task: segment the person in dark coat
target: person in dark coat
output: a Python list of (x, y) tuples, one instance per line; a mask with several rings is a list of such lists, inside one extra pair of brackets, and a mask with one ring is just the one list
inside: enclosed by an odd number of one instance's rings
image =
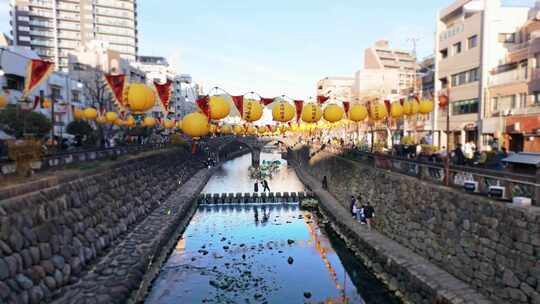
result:
[(322, 182), (322, 188), (326, 190), (328, 189), (328, 185), (327, 176), (324, 176)]

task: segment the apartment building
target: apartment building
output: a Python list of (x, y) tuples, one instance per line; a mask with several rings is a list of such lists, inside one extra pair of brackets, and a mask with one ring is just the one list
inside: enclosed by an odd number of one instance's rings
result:
[(352, 77), (341, 77), (326, 77), (322, 79), (317, 82), (317, 96), (329, 96), (332, 101), (340, 102), (347, 101), (352, 101), (352, 88), (355, 79)]
[[(438, 12), (436, 38), (435, 89), (437, 95), (449, 95), (450, 127), (449, 137), (450, 148), (466, 142), (473, 142), (479, 147), (487, 147), (495, 137), (498, 128), (496, 124), (482, 120), (486, 109), (488, 85), (490, 77), (490, 72), (498, 67), (500, 59), (504, 57), (515, 40), (515, 31), (527, 20), (528, 8), (522, 7), (504, 7), (499, 0), (458, 0), (447, 7)], [(446, 147), (446, 113), (437, 108), (434, 117), (434, 127), (442, 137), (434, 140)]]
[(136, 0), (11, 0), (11, 32), (14, 44), (34, 50), (42, 58), (54, 61), (59, 69), (68, 70), (68, 54), (81, 47), (85, 46), (89, 41), (100, 40), (109, 43), (111, 49), (120, 53), (123, 58), (131, 61), (135, 61), (138, 49), (137, 30), (137, 9)]

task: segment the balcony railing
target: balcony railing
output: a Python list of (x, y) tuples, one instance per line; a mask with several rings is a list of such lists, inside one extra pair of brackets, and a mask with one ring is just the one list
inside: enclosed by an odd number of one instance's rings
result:
[(511, 71), (504, 72), (493, 75), (491, 75), (488, 79), (488, 84), (493, 86), (496, 85), (500, 85), (507, 84), (515, 82), (523, 81), (527, 80), (527, 75), (526, 70), (513, 70)]

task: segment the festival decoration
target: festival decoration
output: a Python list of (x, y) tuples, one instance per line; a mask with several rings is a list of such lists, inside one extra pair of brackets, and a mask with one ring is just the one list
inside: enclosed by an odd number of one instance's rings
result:
[(244, 111), (243, 112), (243, 108), (244, 96), (242, 95), (238, 96), (231, 96), (232, 99), (235, 106), (237, 110), (240, 115), (241, 116)]
[(296, 113), (296, 122), (299, 122), (301, 118), (303, 107), (304, 101), (300, 100), (294, 100), (294, 102)]
[(100, 116), (96, 118), (96, 123), (100, 125), (103, 125), (107, 123), (107, 120), (105, 116)]
[(258, 120), (262, 117), (263, 111), (263, 109), (262, 104), (255, 100), (246, 99), (248, 100), (244, 100), (244, 104), (243, 108), (244, 112), (242, 116), (245, 121), (250, 122), (254, 122)]
[(153, 90), (146, 85), (139, 83), (134, 83), (128, 85), (124, 91), (124, 100), (126, 101), (126, 105), (129, 109), (137, 118), (141, 118), (143, 113), (147, 111), (152, 108), (155, 104), (155, 94)]
[(394, 119), (398, 119), (402, 117), (403, 115), (403, 108), (400, 102), (393, 102), (390, 107), (390, 116)]
[(305, 105), (302, 111), (302, 121), (306, 122), (307, 123), (314, 123), (320, 120), (322, 116), (322, 111), (319, 105), (312, 103)]
[(42, 104), (42, 108), (47, 109), (51, 108), (52, 103), (51, 102), (49, 99), (45, 99)]
[(154, 81), (154, 86), (156, 93), (157, 96), (160, 102), (160, 106), (163, 114), (166, 118), (167, 117), (170, 111), (170, 102), (172, 95), (171, 91), (172, 85), (172, 81), (168, 79), (167, 80), (164, 84), (159, 84), (158, 82)]
[(262, 135), (270, 131), (268, 129), (266, 126), (261, 126), (259, 128), (258, 126), (257, 132), (260, 134), (258, 135)]
[(371, 117), (374, 121), (378, 121), (383, 119), (387, 117), (388, 114), (386, 108), (384, 104), (378, 103), (374, 103), (371, 107), (370, 111)]
[(182, 128), (182, 121), (180, 120), (179, 119), (176, 123), (176, 128), (181, 130)]
[(317, 96), (317, 100), (318, 104), (323, 104), (331, 98), (327, 96)]
[(244, 133), (244, 128), (240, 125), (234, 125), (233, 128), (233, 132), (238, 135)]
[(22, 99), (26, 99), (30, 95), (32, 91), (36, 88), (53, 72), (54, 66), (52, 62), (36, 59), (31, 59), (28, 64), (27, 67), (26, 75)]
[(195, 112), (185, 116), (182, 121), (182, 129), (184, 133), (194, 138), (198, 138), (204, 136), (208, 134), (210, 130), (210, 126), (208, 122), (208, 117), (201, 113)]
[(163, 127), (167, 129), (171, 129), (174, 128), (175, 124), (175, 120), (167, 119), (166, 118), (163, 122)]
[(216, 96), (211, 96), (209, 102), (209, 110), (210, 118), (215, 120), (219, 120), (224, 118), (228, 116), (231, 110), (230, 107), (229, 103), (226, 101), (226, 97), (223, 95), (214, 95)]
[(207, 119), (210, 120), (210, 110), (209, 103), (210, 99), (209, 96), (203, 96), (198, 99), (197, 100), (196, 102), (199, 109), (205, 116), (206, 114)]
[(96, 119), (98, 114), (96, 109), (91, 107), (84, 109), (83, 114), (85, 119), (90, 120), (94, 120)]
[(232, 130), (231, 126), (227, 125), (223, 125), (220, 129), (220, 133), (223, 134), (231, 134), (233, 130)]
[(115, 75), (105, 74), (104, 79), (107, 86), (112, 93), (113, 97), (113, 101), (119, 110), (124, 110), (126, 107), (126, 101), (124, 98), (124, 90), (127, 82), (126, 75)]
[(115, 112), (107, 112), (105, 115), (106, 119), (109, 124), (113, 124), (116, 120), (118, 118), (118, 114)]
[(440, 95), (439, 98), (439, 107), (443, 108), (447, 106), (449, 102), (449, 99), (447, 95)]
[(411, 116), (417, 114), (419, 111), (419, 103), (415, 100), (414, 99), (411, 103), (411, 109), (410, 114)]
[(324, 119), (329, 122), (334, 123), (339, 121), (343, 118), (344, 112), (343, 108), (335, 104), (329, 104), (324, 110), (323, 115)]
[(6, 107), (8, 103), (7, 99), (4, 95), (0, 95), (0, 109), (2, 109)]
[(73, 113), (74, 119), (78, 121), (83, 119), (84, 118), (84, 114), (83, 110), (82, 110), (78, 108), (74, 108), (73, 111)]
[(423, 99), (425, 100), (421, 100), (419, 106), (419, 113), (423, 114), (427, 114), (431, 113), (434, 109), (434, 102), (431, 100)]
[(260, 97), (260, 103), (264, 105), (265, 106), (267, 106), (273, 103), (276, 98), (268, 98)]
[(254, 126), (250, 126), (248, 127), (247, 127), (245, 132), (247, 133), (245, 134), (251, 135), (255, 135), (257, 132), (257, 128), (253, 127)]
[(368, 112), (367, 108), (364, 105), (356, 104), (351, 107), (351, 108), (349, 112), (349, 119), (355, 122), (360, 122), (365, 120), (368, 116)]
[(272, 112), (273, 119), (274, 121), (283, 122), (287, 122), (293, 119), (295, 114), (295, 109), (292, 105), (287, 102), (283, 101), (280, 101), (273, 107)]
[(402, 111), (404, 115), (408, 116), (412, 115), (412, 105), (410, 101), (406, 100), (405, 100), (403, 101), (402, 102)]
[(128, 127), (132, 128), (136, 126), (136, 121), (135, 119), (131, 114), (126, 120), (124, 124)]
[(143, 126), (148, 127), (154, 127), (156, 124), (156, 119), (153, 117), (147, 116), (149, 117), (145, 117), (143, 121)]
[(123, 126), (124, 123), (122, 119), (118, 118), (116, 118), (113, 123), (114, 125), (119, 127)]
[(210, 124), (209, 132), (213, 134), (216, 134), (218, 130), (218, 127), (214, 124)]

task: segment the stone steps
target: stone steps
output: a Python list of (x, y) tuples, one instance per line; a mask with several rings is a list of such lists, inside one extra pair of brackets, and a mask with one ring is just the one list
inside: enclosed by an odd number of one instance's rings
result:
[(259, 203), (275, 203), (298, 202), (306, 198), (312, 198), (313, 194), (310, 192), (290, 192), (248, 193), (204, 193), (199, 195), (198, 199), (198, 203), (202, 205), (209, 204), (236, 204)]

